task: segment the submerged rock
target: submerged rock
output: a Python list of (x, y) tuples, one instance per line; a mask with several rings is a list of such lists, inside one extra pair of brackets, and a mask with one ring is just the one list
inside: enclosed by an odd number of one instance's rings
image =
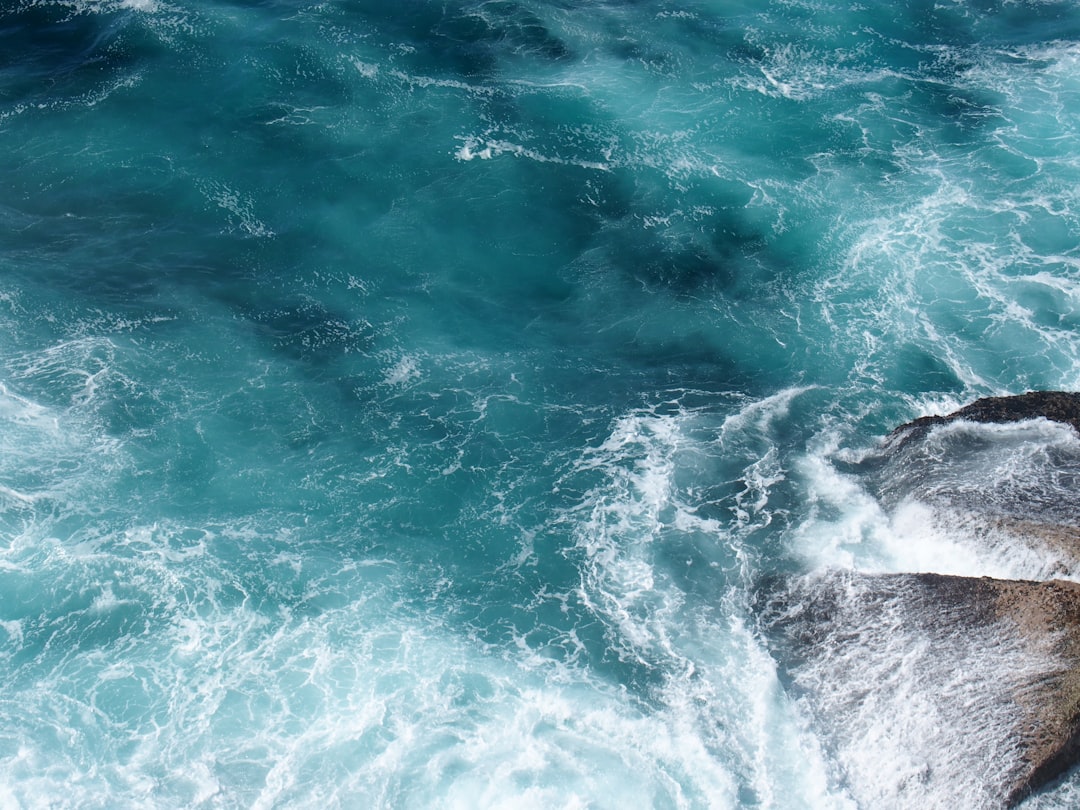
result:
[(924, 574), (865, 575), (845, 571), (791, 580), (763, 595), (762, 624), (789, 688), (805, 706), (839, 766), (834, 778), (864, 807), (1011, 807), (1073, 765), (1080, 750), (1080, 585), (1064, 581), (1030, 582)]

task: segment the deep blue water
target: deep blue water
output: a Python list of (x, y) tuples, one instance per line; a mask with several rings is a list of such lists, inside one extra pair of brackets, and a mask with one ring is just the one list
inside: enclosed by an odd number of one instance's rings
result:
[[(3, 0), (0, 12), (0, 806), (36, 808), (903, 807), (912, 793), (879, 729), (838, 746), (785, 690), (752, 618), (752, 591), (763, 576), (828, 568), (1035, 576), (1040, 563), (929, 524), (918, 504), (884, 505), (844, 466), (902, 422), (986, 395), (1080, 388), (1080, 5), (1054, 1), (857, 3), (810, 0), (400, 0)], [(1037, 457), (1078, 440), (1039, 425), (995, 438)], [(1029, 804), (1070, 807), (1080, 791), (1077, 775)], [(917, 806), (959, 806), (939, 789), (968, 777), (958, 772), (931, 783)]]

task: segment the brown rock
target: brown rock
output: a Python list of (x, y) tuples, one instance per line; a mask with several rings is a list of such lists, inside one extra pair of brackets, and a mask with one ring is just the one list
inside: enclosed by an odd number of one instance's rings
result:
[(846, 571), (792, 580), (765, 599), (764, 628), (792, 692), (802, 701), (842, 769), (838, 777), (861, 806), (1011, 807), (1074, 765), (1080, 753), (1080, 585), (1065, 581), (1029, 582), (923, 574), (864, 575)]
[(1022, 734), (1027, 746), (1024, 758), (1026, 772), (1016, 782), (1008, 798), (1010, 806), (1077, 764), (1080, 753), (1080, 584), (1057, 580), (1040, 583), (988, 580), (979, 580), (996, 592), (995, 612), (1003, 620), (1015, 623), (1031, 644), (1047, 649), (1061, 662), (1061, 668), (1047, 673), (1046, 678), (1032, 685), (1032, 689), (1016, 696), (1023, 724)]

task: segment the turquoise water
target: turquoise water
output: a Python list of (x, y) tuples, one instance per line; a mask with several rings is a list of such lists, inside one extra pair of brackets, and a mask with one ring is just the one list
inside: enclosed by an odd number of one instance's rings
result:
[[(830, 567), (1022, 576), (1035, 564), (1018, 553), (988, 553), (880, 503), (844, 466), (902, 422), (986, 395), (1080, 386), (1080, 7), (1064, 2), (829, 3), (810, 0), (610, 2), (290, 0), (9, 0), (0, 7), (0, 805), (7, 807), (716, 807), (837, 808), (902, 806), (903, 780), (873, 759), (837, 751), (784, 689), (753, 620), (752, 593), (762, 576)], [(1030, 804), (1068, 808), (1080, 790), (1073, 776)], [(1051, 449), (1077, 440), (1032, 427), (1020, 444)]]

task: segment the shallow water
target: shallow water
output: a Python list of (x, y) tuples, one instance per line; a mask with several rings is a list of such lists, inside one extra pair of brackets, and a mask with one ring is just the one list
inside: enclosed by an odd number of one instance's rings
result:
[[(0, 15), (0, 804), (30, 807), (856, 807), (869, 788), (851, 789), (851, 769), (880, 774), (876, 807), (899, 806), (903, 781), (864, 763), (882, 752), (839, 752), (782, 686), (752, 616), (753, 589), (764, 576), (829, 568), (1037, 576), (1046, 562), (1016, 544), (975, 545), (961, 527), (924, 518), (938, 498), (970, 490), (989, 468), (1003, 497), (1042, 481), (1050, 502), (1078, 453), (1076, 438), (1045, 424), (979, 432), (974, 450), (902, 503), (857, 470), (895, 425), (987, 395), (1080, 387), (1080, 13), (1071, 2), (906, 2), (880, 7), (828, 2), (482, 2), (13, 0)], [(1068, 808), (1080, 789), (1074, 776), (1030, 805)]]

